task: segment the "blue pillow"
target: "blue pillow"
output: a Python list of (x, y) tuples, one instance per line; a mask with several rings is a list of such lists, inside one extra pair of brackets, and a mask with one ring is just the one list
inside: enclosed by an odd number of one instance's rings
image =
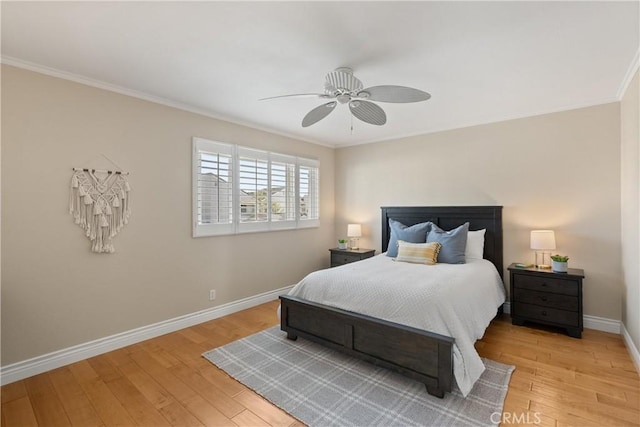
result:
[(389, 224), (391, 233), (387, 251), (387, 256), (392, 257), (396, 257), (398, 254), (398, 241), (400, 240), (411, 243), (425, 243), (428, 231), (429, 231), (432, 223), (428, 222), (421, 223), (408, 227), (400, 222), (393, 219), (389, 219)]
[(450, 231), (445, 231), (433, 223), (427, 236), (426, 243), (438, 242), (442, 245), (438, 257), (438, 263), (461, 264), (466, 263), (465, 254), (469, 224), (468, 222)]

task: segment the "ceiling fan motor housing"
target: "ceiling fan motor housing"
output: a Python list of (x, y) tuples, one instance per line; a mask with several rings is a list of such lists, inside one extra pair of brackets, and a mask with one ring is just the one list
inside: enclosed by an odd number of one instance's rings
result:
[(364, 87), (362, 82), (353, 75), (353, 71), (349, 68), (343, 67), (345, 68), (339, 68), (327, 74), (324, 87), (327, 94), (330, 95), (335, 96), (338, 101), (343, 104), (349, 102), (352, 96), (356, 96)]

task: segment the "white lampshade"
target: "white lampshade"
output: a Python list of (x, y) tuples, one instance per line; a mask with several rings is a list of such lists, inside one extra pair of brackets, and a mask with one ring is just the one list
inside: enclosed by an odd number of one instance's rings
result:
[(350, 237), (361, 237), (361, 224), (348, 224), (347, 236)]
[(534, 250), (547, 250), (556, 249), (555, 235), (553, 230), (532, 230), (530, 236), (530, 248)]

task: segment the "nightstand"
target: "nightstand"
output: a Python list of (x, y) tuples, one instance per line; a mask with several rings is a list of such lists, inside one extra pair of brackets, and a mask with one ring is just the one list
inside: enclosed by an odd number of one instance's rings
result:
[(583, 327), (582, 282), (584, 275), (584, 270), (570, 268), (567, 273), (556, 273), (551, 270), (547, 270), (532, 268), (519, 268), (512, 264), (508, 267), (510, 274), (510, 295), (512, 324), (517, 325), (523, 325), (525, 321), (528, 321), (565, 328), (570, 337), (581, 338)]
[(375, 250), (373, 249), (343, 249), (333, 248), (328, 250), (331, 252), (331, 267), (334, 267), (358, 261), (374, 256)]

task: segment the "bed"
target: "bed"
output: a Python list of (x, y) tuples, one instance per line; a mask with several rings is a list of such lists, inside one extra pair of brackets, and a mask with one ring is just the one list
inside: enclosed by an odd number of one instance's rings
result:
[[(448, 334), (435, 332), (406, 324), (387, 320), (360, 312), (356, 309), (344, 309), (292, 295), (281, 296), (281, 329), (287, 333), (287, 338), (294, 340), (299, 336), (322, 344), (375, 364), (395, 371), (424, 383), (429, 394), (439, 397), (452, 390), (454, 380), (454, 351), (459, 360), (459, 346), (464, 340), (458, 342)], [(394, 219), (408, 226), (429, 221), (448, 231), (468, 221), (470, 230), (485, 229), (483, 257), (495, 267), (494, 272), (498, 277), (504, 297), (504, 290), (501, 282), (503, 271), (502, 228), (502, 206), (458, 206), (454, 207), (381, 207), (382, 231), (382, 252), (387, 251), (390, 235), (389, 219)], [(376, 260), (371, 260), (371, 266), (391, 260), (383, 255), (378, 255)], [(352, 267), (365, 268), (365, 260), (347, 265)], [(464, 394), (469, 391), (469, 384), (465, 384), (465, 390), (460, 387)], [(490, 317), (486, 325), (495, 314), (495, 310)]]

